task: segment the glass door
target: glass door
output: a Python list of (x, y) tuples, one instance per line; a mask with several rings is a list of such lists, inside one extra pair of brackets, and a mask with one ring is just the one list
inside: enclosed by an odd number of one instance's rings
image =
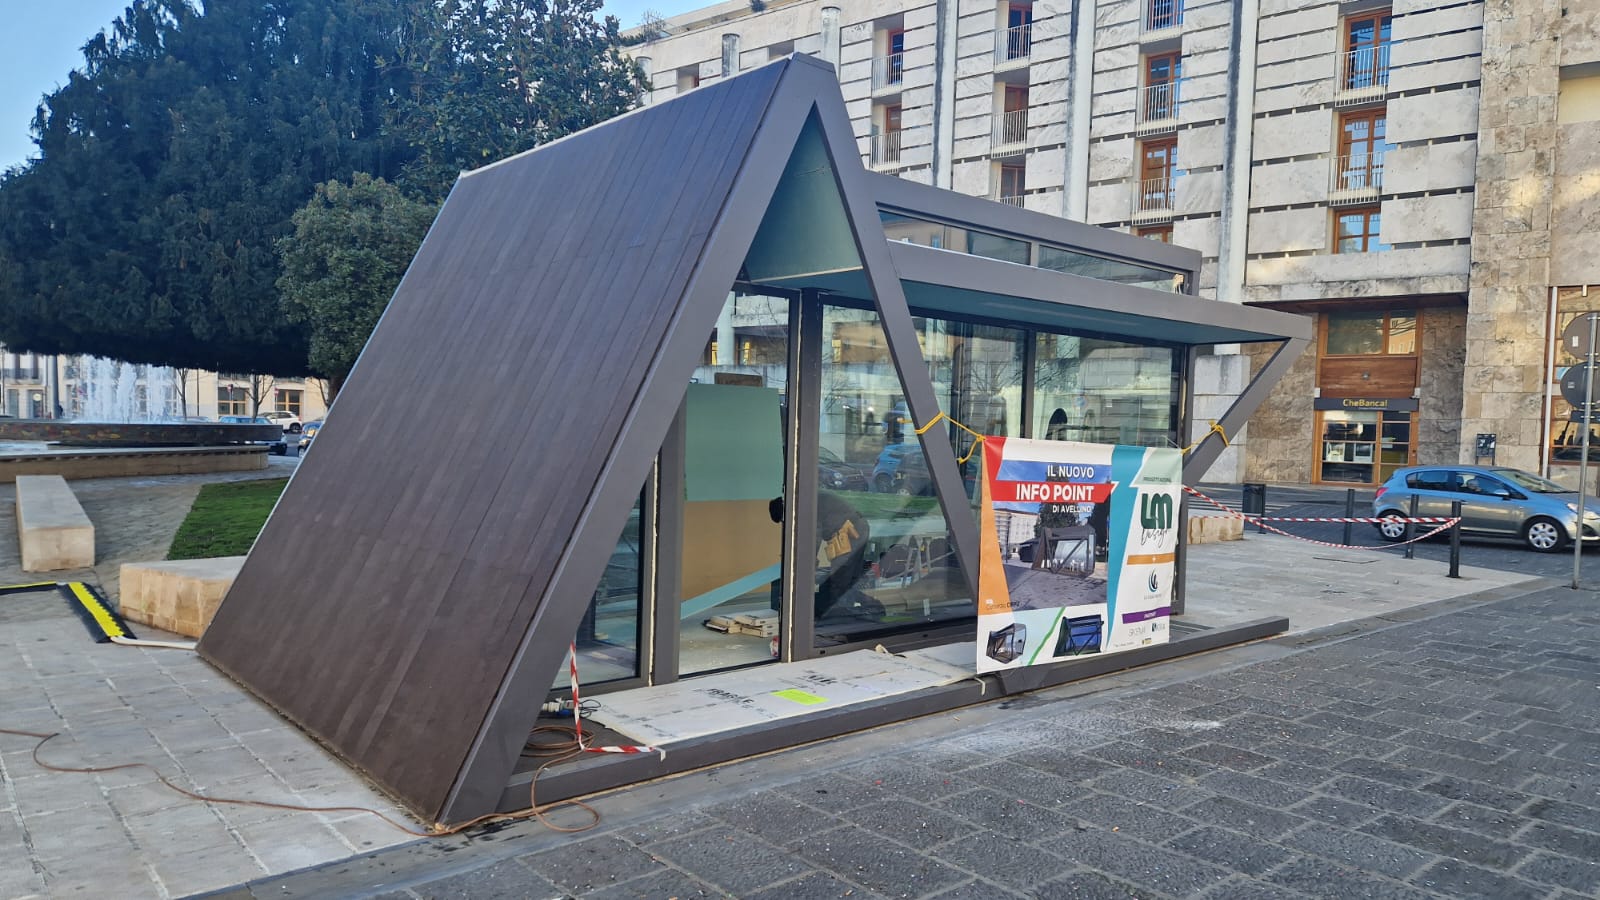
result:
[(1321, 412), (1320, 417), (1320, 439), (1319, 444), (1320, 480), (1326, 482), (1369, 484), (1374, 483), (1381, 412), (1336, 410)]
[(782, 526), (784, 488), (786, 399), (788, 392), (789, 302), (782, 297), (731, 294), (687, 389), (680, 413), (682, 439), (678, 510), (677, 674), (683, 676), (773, 661), (781, 626), (779, 603), (783, 573)]
[(1383, 413), (1381, 437), (1379, 450), (1380, 468), (1377, 477), (1379, 483), (1386, 482), (1397, 470), (1414, 464), (1414, 449), (1415, 413), (1407, 412), (1387, 411)]

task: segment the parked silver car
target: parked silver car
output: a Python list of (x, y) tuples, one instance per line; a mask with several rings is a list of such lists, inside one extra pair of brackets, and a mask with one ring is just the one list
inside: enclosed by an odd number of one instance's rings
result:
[[(1462, 501), (1462, 534), (1518, 538), (1537, 552), (1557, 551), (1578, 537), (1578, 492), (1547, 479), (1515, 468), (1458, 465), (1408, 468), (1397, 471), (1377, 491), (1372, 504), (1374, 517), (1395, 518), (1408, 515), (1412, 496), (1416, 496), (1418, 516), (1450, 516), (1453, 501)], [(1600, 542), (1600, 498), (1588, 498), (1581, 530), (1584, 543)], [(1394, 541), (1404, 540), (1406, 528), (1401, 521), (1385, 521), (1376, 526), (1383, 539)]]

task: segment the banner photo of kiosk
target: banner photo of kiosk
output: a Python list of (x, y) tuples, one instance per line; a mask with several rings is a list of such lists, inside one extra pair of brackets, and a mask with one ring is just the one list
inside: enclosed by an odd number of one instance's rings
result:
[(1063, 661), (1080, 656), (1124, 651), (1168, 641), (1177, 544), (1182, 455), (1177, 449), (988, 437), (982, 442), (983, 466), (977, 650), (978, 673)]

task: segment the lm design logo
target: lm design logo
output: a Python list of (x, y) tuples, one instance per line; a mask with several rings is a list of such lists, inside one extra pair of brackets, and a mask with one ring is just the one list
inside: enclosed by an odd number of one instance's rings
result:
[(1142, 529), (1163, 531), (1172, 527), (1173, 517), (1173, 499), (1168, 495), (1164, 494), (1142, 495), (1140, 501), (1140, 520)]

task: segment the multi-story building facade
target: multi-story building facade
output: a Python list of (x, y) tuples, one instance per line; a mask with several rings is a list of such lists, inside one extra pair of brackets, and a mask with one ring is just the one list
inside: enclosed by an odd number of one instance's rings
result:
[[(762, 4), (729, 2), (647, 25), (632, 52), (650, 75), (649, 103), (796, 51), (817, 56), (836, 66), (864, 162), (878, 171), (1198, 249), (1206, 261), (1198, 283), (1185, 289), (1222, 300), (1300, 312), (1317, 317), (1319, 338), (1211, 473), (1217, 479), (1373, 484), (1401, 465), (1472, 460), (1478, 433), (1497, 434), (1497, 462), (1536, 470), (1559, 457), (1572, 430), (1551, 382), (1562, 363), (1550, 337), (1577, 313), (1600, 305), (1600, 1), (1487, 3), (1450, 0), (1325, 0), (870, 0), (777, 0)], [(1224, 345), (1196, 361), (1196, 422), (1219, 414), (1261, 361)]]
[(247, 415), (270, 411), (291, 412), (305, 422), (322, 418), (328, 406), (326, 383), (319, 379), (258, 376), (126, 365), (85, 356), (58, 356), (13, 352), (0, 344), (0, 415), (21, 418), (49, 418), (53, 416), (100, 421), (132, 421), (184, 419), (214, 420), (221, 415)]

